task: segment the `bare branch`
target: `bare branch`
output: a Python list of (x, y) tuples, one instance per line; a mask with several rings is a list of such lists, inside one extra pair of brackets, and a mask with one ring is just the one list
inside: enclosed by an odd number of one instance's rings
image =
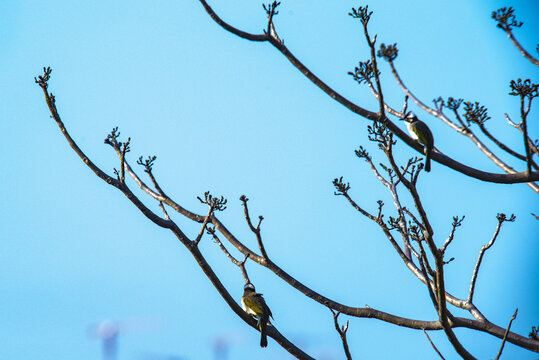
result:
[[(421, 256), (420, 255), (419, 261), (421, 268), (423, 274), (425, 278), (431, 280), (428, 276), (426, 267), (428, 264), (428, 259), (425, 251), (421, 241), (417, 241), (420, 248), (420, 252)], [(439, 301), (436, 296), (435, 291), (437, 294), (437, 284), (434, 282), (428, 281), (426, 285), (432, 302), (437, 312), (439, 311)], [(445, 299), (441, 299), (440, 301), (445, 301)], [(431, 270), (429, 264), (429, 269)]]
[(512, 222), (517, 218), (512, 214), (508, 219), (505, 214), (499, 213), (497, 216), (498, 223), (493, 236), (489, 243), (485, 245), (483, 245), (480, 251), (473, 273), (470, 284), (469, 293), (468, 297), (467, 302), (472, 303), (474, 294), (475, 286), (480, 265), (481, 265), (482, 259), (486, 250), (488, 250), (494, 243), (498, 235), (502, 225), (505, 221)]
[(359, 18), (361, 20), (363, 27), (365, 36), (370, 49), (372, 65), (373, 73), (377, 87), (377, 91), (379, 103), (379, 121), (383, 121), (385, 118), (385, 104), (383, 94), (379, 77), (379, 72), (377, 64), (376, 55), (375, 45), (376, 41), (376, 35), (372, 40), (368, 31), (368, 23), (372, 14), (372, 10), (370, 13), (368, 10), (368, 6), (363, 7), (359, 6), (357, 10), (352, 8), (352, 12), (348, 14), (355, 18)]
[[(122, 190), (130, 200), (134, 202), (135, 204), (143, 213), (151, 219), (151, 212), (147, 215), (146, 210), (137, 198), (130, 192), (128, 188), (124, 186), (124, 171), (128, 169), (128, 172), (141, 188), (160, 202), (160, 205), (165, 214), (166, 220), (160, 219), (165, 221), (164, 225), (173, 227), (171, 229), (179, 238), (183, 239), (182, 241), (191, 251), (208, 277), (214, 282), (216, 280), (210, 277), (211, 268), (208, 265), (209, 271), (201, 263), (204, 259), (197, 248), (192, 246), (190, 241), (186, 238), (170, 219), (164, 208), (163, 203), (164, 203), (172, 207), (177, 211), (195, 221), (203, 223), (202, 230), (204, 229), (209, 221), (210, 217), (206, 215), (206, 217), (192, 213), (182, 208), (165, 195), (154, 180), (152, 175), (150, 175), (159, 194), (155, 193), (139, 180), (136, 174), (130, 170), (129, 166), (125, 160), (125, 150), (121, 156), (121, 163), (122, 163), (120, 180), (118, 186), (114, 185)], [(252, 255), (254, 261), (267, 267), (279, 276), (291, 284), (299, 290), (305, 293), (303, 290), (310, 291), (309, 297), (316, 298), (315, 300), (320, 302), (327, 300), (324, 305), (328, 306), (335, 305), (344, 307), (345, 306), (337, 303), (327, 305), (331, 300), (321, 297), (323, 296), (317, 297), (319, 295), (303, 285), (287, 274), (269, 260), (263, 249), (263, 245), (261, 239), (257, 237), (259, 241), (259, 246), (264, 257), (263, 259), (253, 253), (236, 239), (219, 221), (219, 220), (212, 216), (211, 221), (214, 225), (216, 229), (220, 231), (233, 245), (245, 255), (245, 260), (242, 262), (244, 266), (246, 259)], [(203, 0), (200, 0), (212, 18), (222, 26), (229, 31), (231, 31), (237, 35), (255, 41), (268, 41), (278, 48), (300, 71), (302, 64), (298, 62), (294, 63), (293, 59), (298, 60), (290, 53), (286, 53), (287, 50), (277, 36), (273, 36), (269, 33), (273, 31), (270, 27), (272, 24), (272, 18), (269, 19), (268, 30), (268, 34), (260, 35), (254, 35), (242, 32), (234, 28), (223, 22)], [(362, 310), (372, 310), (369, 308), (365, 309), (361, 308), (349, 308), (346, 310), (358, 312), (352, 316), (365, 317), (387, 318), (383, 321), (389, 321), (386, 319), (392, 319), (392, 321), (400, 321), (403, 319), (403, 323), (412, 326), (415, 321), (416, 326), (423, 325), (430, 325), (438, 329), (445, 328), (443, 323), (437, 322), (423, 322), (415, 320), (400, 318), (401, 319), (395, 319), (399, 317), (390, 318), (392, 315), (376, 311), (372, 312)], [(456, 319), (451, 319), (453, 323), (451, 325), (456, 327), (460, 326), (473, 327), (480, 327), (484, 326), (486, 322), (482, 321), (482, 322), (465, 319), (455, 318)], [(514, 341), (520, 341), (518, 335), (512, 336), (508, 329), (505, 335), (510, 342), (512, 337)], [(482, 331), (486, 331), (490, 333), (495, 333), (499, 334), (499, 330), (494, 326), (487, 331), (485, 327)], [(319, 79), (307, 70), (308, 73), (303, 73), (314, 82), (316, 83), (314, 79)], [(381, 205), (380, 207), (378, 216), (375, 221), (381, 221), (382, 214), (381, 213)], [(382, 96), (380, 104), (381, 106), (381, 113), (383, 113), (384, 105)], [(46, 82), (48, 78), (45, 81), (44, 77), (40, 77), (40, 81), (46, 86)], [(534, 176), (529, 170), (526, 178), (530, 178)], [(261, 217), (256, 229), (260, 232), (260, 224), (262, 220)], [(44, 88), (46, 95), (48, 105), (49, 103), (48, 92)], [(50, 99), (54, 104), (54, 96), (50, 95)], [(321, 84), (316, 84), (319, 86), (326, 85), (320, 81)], [(216, 286), (221, 294), (221, 290), (217, 284)], [(54, 108), (54, 112), (51, 108), (51, 112), (54, 116), (55, 106)], [(154, 221), (160, 221), (158, 216)], [(387, 121), (391, 126), (395, 125), (388, 121)], [(341, 95), (334, 93), (336, 97)], [(430, 284), (428, 277), (426, 281)], [(41, 85), (36, 78), (36, 82)], [(343, 100), (347, 100), (343, 98), (337, 101)], [(398, 131), (396, 131), (397, 136), (399, 136)], [(253, 228), (252, 224), (249, 224), (251, 228)], [(306, 289), (301, 290), (302, 286)], [(326, 84), (327, 89), (332, 90), (327, 86)], [(405, 137), (404, 141), (408, 143)], [(279, 43), (280, 47), (275, 44)], [(359, 106), (354, 110), (358, 110)], [(267, 36), (272, 36), (271, 39)], [(84, 160), (83, 156), (80, 157)], [(243, 273), (244, 267), (243, 267), (242, 271)], [(226, 292), (226, 289), (222, 289)], [(349, 201), (351, 200), (348, 196)], [(324, 91), (329, 92), (323, 89)], [(67, 137), (69, 142), (68, 135)], [(414, 186), (415, 182), (413, 182)], [(246, 272), (244, 276), (245, 278)]]
[[(480, 129), (483, 133), (486, 136), (492, 141), (499, 147), (503, 150), (522, 161), (527, 161), (527, 160), (526, 156), (520, 154), (510, 148), (497, 139), (488, 131), (484, 125), (485, 124), (478, 124), (478, 125)], [(538, 165), (534, 162), (532, 160), (532, 165), (535, 169), (539, 169)], [(529, 137), (528, 140), (529, 142)]]
[[(445, 123), (456, 131), (468, 137), (478, 148), (480, 150), (499, 167), (509, 174), (516, 174), (517, 172), (498, 157), (482, 142), (474, 134), (464, 123), (461, 119), (456, 109), (454, 110), (458, 120), (464, 127), (459, 127), (442, 113), (441, 109), (435, 110), (429, 107), (419, 100), (405, 85), (399, 75), (393, 62), (391, 60), (389, 63), (393, 74), (398, 83), (405, 93), (412, 98), (413, 101), (421, 108), (430, 114), (440, 119)], [(539, 192), (539, 187), (535, 184), (529, 184), (536, 192)]]
[(539, 66), (539, 60), (536, 59), (527, 52), (515, 38), (512, 32), (512, 28), (517, 27), (515, 28), (521, 27), (523, 23), (516, 20), (516, 18), (514, 15), (514, 9), (511, 7), (508, 8), (504, 7), (492, 12), (492, 18), (497, 21), (497, 27), (501, 29), (506, 33), (513, 44), (521, 53), (524, 57), (534, 64)]
[(340, 326), (338, 320), (338, 316), (342, 313), (338, 312), (335, 312), (333, 309), (329, 308), (331, 311), (333, 315), (334, 323), (335, 328), (341, 338), (341, 339), (346, 356), (347, 360), (352, 360), (352, 356), (351, 356), (347, 340), (347, 332), (349, 324), (347, 320), (346, 325)]
[[(511, 80), (510, 85), (511, 91), (508, 95), (519, 96), (520, 98), (520, 102), (521, 122), (519, 127), (522, 133), (524, 142), (526, 156), (527, 168), (528, 173), (531, 173), (532, 159), (532, 153), (530, 147), (527, 126), (527, 116), (531, 107), (532, 100), (539, 95), (539, 84), (533, 84), (529, 78), (523, 81), (519, 78), (517, 81)], [(528, 99), (528, 105), (526, 110), (525, 108), (525, 100)]]
[[(243, 32), (231, 26), (218, 17), (205, 0), (199, 0), (213, 20), (225, 29), (236, 35), (249, 40), (258, 41), (268, 41), (278, 50), (303, 74), (308, 78), (317, 86), (331, 97), (353, 112), (369, 120), (379, 120), (379, 114), (367, 110), (353, 103), (334, 90), (321, 80), (314, 74), (302, 63), (298, 60), (282, 42), (267, 35), (255, 35)], [(465, 165), (435, 150), (432, 155), (432, 159), (453, 169), (465, 175), (473, 177), (483, 181), (499, 183), (527, 183), (535, 181), (539, 181), (539, 172), (525, 173), (527, 172), (502, 174), (492, 173), (479, 170)], [(421, 153), (423, 152), (423, 147), (409, 136), (395, 124), (387, 118), (381, 119), (391, 131), (408, 145)]]
[[(423, 232), (424, 238), (435, 260), (436, 268), (434, 279), (437, 303), (437, 309), (440, 322), (448, 339), (461, 357), (468, 360), (475, 359), (463, 346), (455, 335), (449, 317), (454, 318), (447, 309), (444, 273), (443, 268), (444, 264), (443, 255), (440, 249), (437, 248), (433, 238), (434, 232), (423, 206), (416, 188), (414, 184), (406, 179), (399, 170), (396, 164), (390, 147), (384, 150), (392, 168), (406, 188), (408, 189), (413, 199), (416, 208), (420, 216), (421, 221), (425, 228)], [(433, 302), (436, 308), (436, 303)]]
[(163, 202), (159, 201), (159, 205), (163, 212), (166, 220), (171, 220), (163, 204)]
[(465, 216), (463, 216), (460, 220), (458, 216), (454, 216), (453, 219), (452, 228), (451, 232), (449, 236), (444, 243), (444, 244), (441, 249), (442, 254), (444, 254), (447, 249), (447, 248), (452, 241), (453, 240), (456, 229), (456, 228), (461, 226)]
[(252, 224), (247, 205), (247, 201), (250, 200), (244, 195), (243, 194), (240, 198), (243, 204), (245, 217), (249, 227), (251, 230), (256, 236), (258, 242), (259, 248), (264, 259), (269, 260), (269, 259), (262, 241), (260, 230), (260, 226), (263, 219), (263, 217), (259, 215), (259, 222), (256, 228)]
[(263, 7), (267, 14), (268, 20), (267, 30), (264, 31), (264, 33), (281, 42), (283, 41), (279, 39), (279, 38), (275, 29), (273, 21), (273, 17), (278, 14), (278, 10), (277, 12), (276, 9), (280, 4), (280, 2), (274, 1), (272, 2), (274, 3), (266, 5), (264, 4), (263, 3)]
[(499, 360), (499, 359), (501, 355), (507, 338), (507, 334), (509, 333), (512, 323), (515, 319), (517, 315), (518, 309), (519, 308), (517, 308), (511, 318), (508, 326), (506, 331), (501, 345), (498, 353), (494, 360)]
[[(512, 121), (510, 117), (507, 113), (504, 113), (504, 115), (509, 125), (515, 128), (520, 131), (521, 134), (523, 134), (522, 125), (521, 123), (517, 124)], [(530, 138), (528, 136), (528, 144), (531, 150), (537, 155), (539, 155), (539, 150), (538, 148)], [(538, 141), (536, 140), (535, 140), (536, 142)]]
[(424, 329), (423, 331), (431, 345), (436, 352), (442, 360), (446, 360), (445, 359), (438, 349), (437, 349), (435, 345), (432, 341), (428, 334)]
[(215, 228), (208, 228), (207, 231), (210, 235), (211, 234), (214, 240), (225, 254), (230, 261), (237, 266), (240, 267), (243, 276), (246, 284), (251, 282), (250, 281), (247, 272), (245, 268), (245, 264), (248, 258), (249, 258), (249, 254), (245, 255), (244, 260), (240, 262), (240, 261), (233, 257), (223, 244), (219, 238), (216, 233)]
[(120, 188), (120, 182), (102, 171), (86, 156), (70, 136), (65, 127), (56, 108), (56, 101), (54, 96), (48, 92), (48, 81), (52, 72), (51, 67), (43, 67), (44, 75), (41, 75), (35, 78), (35, 82), (42, 88), (46, 102), (52, 117), (54, 119), (70, 146), (81, 159), (96, 175), (107, 183), (117, 188)]
[(205, 218), (201, 228), (197, 237), (194, 242), (196, 246), (197, 245), (198, 245), (201, 240), (205, 230), (206, 230), (206, 226), (209, 220), (213, 214), (214, 206), (214, 204), (212, 203), (209, 208), (208, 212)]

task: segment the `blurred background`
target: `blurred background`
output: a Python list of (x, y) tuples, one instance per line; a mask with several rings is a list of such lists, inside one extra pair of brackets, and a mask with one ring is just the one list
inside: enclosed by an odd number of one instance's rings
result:
[[(0, 359), (105, 359), (109, 360), (260, 359), (288, 359), (292, 357), (270, 338), (267, 350), (258, 346), (259, 334), (232, 313), (184, 247), (169, 233), (151, 224), (121, 193), (94, 176), (70, 148), (48, 113), (41, 89), (33, 81), (45, 65), (53, 68), (50, 86), (67, 129), (86, 154), (107, 173), (120, 166), (114, 151), (102, 141), (114, 126), (121, 128), (122, 140), (131, 137), (131, 165), (139, 156), (158, 155), (154, 173), (164, 190), (187, 209), (204, 215), (208, 211), (196, 198), (208, 190), (229, 200), (228, 208), (218, 216), (239, 239), (255, 250), (257, 241), (245, 223), (239, 196), (247, 195), (252, 216), (263, 215), (262, 236), (271, 259), (310, 288), (346, 305), (371, 307), (405, 317), (430, 321), (437, 318), (425, 288), (405, 267), (377, 226), (354, 211), (344, 198), (333, 196), (332, 179), (342, 176), (352, 184), (351, 194), (362, 207), (374, 213), (377, 199), (386, 201), (386, 216), (395, 216), (390, 195), (353, 151), (363, 144), (378, 163), (385, 158), (367, 138), (367, 121), (355, 115), (320, 91), (268, 43), (252, 43), (229, 34), (212, 21), (198, 1), (17, 1), (0, 1), (0, 150), (3, 156), (0, 166), (0, 322)], [(508, 96), (510, 81), (518, 78), (538, 80), (538, 69), (523, 57), (490, 17), (492, 11), (512, 4), (523, 27), (513, 31), (523, 46), (536, 56), (538, 2), (528, 1), (388, 1), (373, 1), (370, 31), (381, 42), (398, 44), (397, 68), (406, 84), (426, 103), (439, 96), (453, 96), (479, 102), (489, 108), (488, 130), (522, 152), (522, 136), (506, 124), (504, 112), (519, 120), (519, 98)], [(518, 221), (504, 225), (494, 247), (487, 251), (477, 281), (475, 303), (494, 324), (506, 327), (516, 307), (520, 309), (511, 329), (525, 336), (539, 323), (537, 267), (539, 223), (529, 213), (539, 214), (538, 195), (525, 185), (500, 185), (474, 180), (434, 162), (431, 173), (422, 175), (418, 185), (439, 245), (447, 238), (454, 215), (467, 215), (446, 255), (456, 258), (446, 269), (448, 291), (465, 298), (478, 252), (493, 236), (497, 212), (514, 213)], [(284, 0), (275, 22), (278, 33), (292, 52), (317, 75), (344, 96), (374, 112), (379, 107), (366, 86), (358, 86), (346, 73), (370, 57), (360, 23), (346, 14), (362, 3), (346, 1), (321, 2)], [(248, 261), (247, 270), (258, 291), (263, 293), (281, 332), (316, 359), (345, 358), (330, 311), (302, 295), (267, 270)], [(431, 359), (437, 357), (423, 333), (371, 319), (340, 317), (341, 323), (350, 320), (348, 340), (356, 359)], [(433, 131), (437, 147), (453, 158), (486, 171), (501, 172), (466, 139), (411, 105)], [(260, 34), (267, 23), (261, 3), (245, 0), (209, 1), (221, 18), (244, 30)], [(239, 301), (244, 283), (240, 272), (206, 235), (199, 246), (233, 296)], [(455, 330), (463, 344), (478, 358), (494, 358), (502, 340), (464, 329)], [(400, 110), (404, 98), (384, 61), (380, 63), (386, 101)], [(538, 355), (507, 343), (502, 359), (534, 359)], [(458, 357), (442, 332), (429, 333), (447, 359)], [(201, 227), (171, 213), (185, 233), (194, 238)], [(538, 138), (537, 103), (529, 115), (529, 134)], [(395, 151), (402, 162), (417, 154), (399, 141)], [(156, 211), (160, 209), (129, 180), (128, 185)], [(468, 315), (451, 307), (457, 317)]]

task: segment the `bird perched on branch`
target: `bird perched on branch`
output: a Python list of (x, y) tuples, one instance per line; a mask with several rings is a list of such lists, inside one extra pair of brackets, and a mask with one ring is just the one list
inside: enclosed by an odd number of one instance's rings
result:
[(271, 311), (267, 305), (264, 299), (260, 293), (256, 293), (254, 285), (248, 282), (244, 287), (244, 292), (242, 296), (241, 302), (243, 308), (246, 313), (253, 316), (257, 319), (258, 323), (258, 327), (261, 333), (261, 337), (260, 344), (261, 347), (267, 347), (267, 337), (266, 332), (267, 324), (269, 321), (269, 317), (273, 318)]
[(411, 137), (416, 140), (424, 146), (425, 162), (425, 171), (429, 173), (431, 168), (430, 163), (431, 156), (434, 145), (434, 141), (432, 133), (426, 124), (418, 119), (416, 115), (412, 112), (409, 112), (403, 120), (406, 122), (406, 125)]

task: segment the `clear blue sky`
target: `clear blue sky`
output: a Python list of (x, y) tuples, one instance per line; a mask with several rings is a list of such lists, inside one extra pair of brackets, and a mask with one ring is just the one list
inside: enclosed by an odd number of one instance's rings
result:
[[(406, 317), (428, 320), (437, 319), (425, 289), (405, 267), (377, 227), (358, 214), (341, 198), (333, 196), (332, 179), (343, 175), (352, 185), (351, 196), (372, 212), (378, 199), (386, 200), (388, 215), (395, 215), (387, 192), (353, 151), (364, 144), (379, 163), (384, 158), (366, 138), (367, 121), (351, 113), (315, 87), (269, 44), (252, 43), (225, 32), (210, 19), (198, 1), (4, 1), (0, 2), (0, 148), (3, 158), (0, 164), (0, 322), (0, 359), (100, 359), (100, 343), (86, 335), (88, 326), (104, 319), (125, 322), (128, 329), (120, 338), (119, 360), (211, 359), (214, 339), (224, 336), (230, 344), (229, 359), (287, 359), (291, 357), (271, 339), (268, 349), (258, 348), (258, 333), (235, 317), (185, 249), (171, 234), (152, 225), (122, 194), (93, 175), (70, 148), (49, 115), (41, 92), (33, 80), (45, 65), (54, 68), (50, 86), (67, 129), (90, 158), (109, 174), (119, 164), (116, 155), (102, 141), (115, 125), (132, 140), (131, 164), (141, 155), (158, 155), (155, 174), (169, 195), (193, 212), (207, 212), (196, 198), (208, 190), (229, 199), (229, 208), (219, 217), (245, 244), (257, 248), (244, 220), (239, 195), (247, 194), (252, 215), (264, 215), (263, 238), (272, 259), (309, 287), (350, 306), (369, 306)], [(521, 137), (505, 124), (504, 111), (518, 119), (518, 98), (508, 96), (510, 80), (520, 77), (538, 81), (538, 70), (520, 55), (490, 17), (491, 10), (512, 4), (524, 26), (514, 34), (532, 54), (538, 41), (537, 3), (532, 1), (372, 1), (371, 31), (381, 42), (398, 43), (400, 52), (396, 64), (405, 82), (425, 103), (438, 96), (454, 96), (480, 102), (489, 108), (489, 129), (520, 151)], [(479, 275), (475, 303), (492, 322), (505, 327), (516, 306), (520, 310), (512, 329), (527, 336), (532, 325), (539, 325), (538, 286), (539, 223), (529, 212), (539, 213), (538, 195), (525, 185), (496, 185), (473, 180), (433, 162), (432, 172), (421, 177), (419, 186), (439, 243), (446, 239), (453, 215), (467, 215), (448, 254), (457, 259), (447, 267), (447, 288), (456, 295), (465, 298), (478, 251), (492, 237), (498, 212), (515, 213), (518, 221), (504, 226), (495, 246), (487, 252)], [(277, 31), (291, 51), (327, 83), (358, 104), (375, 111), (378, 107), (366, 87), (358, 87), (346, 73), (369, 55), (359, 23), (346, 14), (357, 1), (316, 2), (284, 0), (276, 20)], [(329, 311), (298, 293), (268, 271), (249, 262), (249, 275), (270, 306), (280, 331), (314, 357), (327, 360), (345, 358)], [(436, 356), (422, 333), (369, 319), (351, 319), (348, 335), (352, 353), (358, 359), (400, 358), (431, 359)], [(500, 171), (464, 139), (433, 118), (423, 115), (435, 135), (437, 147), (457, 160), (490, 171)], [(222, 17), (238, 27), (258, 34), (265, 26), (265, 14), (257, 1), (209, 1)], [(208, 237), (203, 239), (200, 247), (238, 302), (244, 285), (241, 275)], [(461, 341), (479, 358), (494, 358), (501, 341), (495, 337), (457, 329)], [(400, 109), (403, 97), (385, 63), (380, 64), (387, 102)], [(507, 344), (504, 359), (533, 359), (537, 355)], [(457, 357), (442, 333), (430, 333), (440, 350), (450, 359)], [(176, 216), (177, 222), (193, 238), (200, 227)], [(537, 104), (530, 114), (530, 132), (538, 137)], [(401, 159), (417, 155), (399, 142), (397, 150)]]

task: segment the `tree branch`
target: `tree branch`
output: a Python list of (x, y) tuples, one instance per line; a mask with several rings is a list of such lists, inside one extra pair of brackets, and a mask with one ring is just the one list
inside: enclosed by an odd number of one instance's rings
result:
[[(478, 124), (478, 125), (480, 129), (483, 133), (486, 136), (497, 145), (497, 146), (511, 155), (523, 161), (527, 161), (527, 157), (518, 153), (499, 141), (499, 140), (494, 137), (486, 128), (483, 124)], [(532, 160), (531, 162), (533, 167), (536, 169), (539, 169), (539, 166)]]
[(435, 345), (432, 341), (428, 334), (424, 329), (423, 331), (424, 333), (431, 345), (436, 352), (442, 360), (446, 360), (445, 359), (438, 349), (437, 349)]
[[(268, 41), (278, 50), (302, 73), (317, 86), (332, 98), (353, 112), (363, 117), (372, 121), (379, 120), (379, 114), (367, 110), (353, 103), (341, 95), (330, 87), (314, 74), (290, 52), (283, 42), (268, 35), (255, 35), (243, 32), (231, 26), (218, 17), (205, 0), (199, 0), (212, 19), (218, 24), (226, 30), (238, 36), (249, 40), (258, 41)], [(432, 155), (432, 160), (438, 162), (455, 170), (463, 174), (484, 181), (498, 183), (526, 183), (535, 181), (539, 181), (539, 172), (525, 173), (527, 172), (502, 174), (486, 172), (465, 165), (435, 150)], [(423, 146), (416, 142), (402, 130), (386, 117), (382, 120), (392, 132), (409, 146), (413, 148), (418, 152), (423, 153)]]
[[(45, 69), (45, 75), (36, 80), (44, 91), (46, 101), (53, 118), (57, 123), (61, 131), (72, 148), (92, 171), (103, 180), (121, 190), (136, 207), (146, 216), (159, 226), (169, 228), (180, 241), (186, 246), (202, 269), (227, 303), (239, 316), (251, 326), (256, 327), (256, 321), (247, 315), (231, 297), (193, 242), (169, 219), (162, 219), (149, 210), (126, 186), (122, 186), (120, 181), (107, 175), (87, 158), (67, 132), (57, 112), (53, 96), (48, 94), (47, 81), (50, 75), (50, 69)], [(339, 312), (358, 317), (373, 318), (414, 329), (441, 330), (442, 326), (439, 321), (423, 321), (404, 318), (373, 309), (369, 307), (363, 308), (349, 307), (333, 301), (315, 292), (298, 281), (268, 259), (258, 256), (236, 239), (228, 230), (214, 215), (210, 220), (217, 230), (222, 234), (241, 252), (247, 257), (269, 269), (292, 286), (314, 300)], [(158, 189), (159, 194), (147, 187), (144, 183), (130, 167), (128, 163), (124, 158), (125, 169), (140, 187), (144, 191), (158, 201), (170, 206), (179, 213), (196, 222), (203, 223), (206, 217), (186, 210), (171, 199), (154, 183)], [(461, 318), (453, 318), (452, 327), (464, 327), (481, 331), (503, 338), (505, 329), (485, 321), (480, 321)], [(269, 335), (296, 357), (309, 359), (311, 358), (292, 344), (273, 327), (267, 331)], [(507, 340), (518, 345), (534, 351), (539, 351), (539, 342), (538, 342), (510, 332), (507, 335)], [(401, 258), (406, 259), (401, 250)], [(408, 267), (416, 267), (408, 262)], [(455, 298), (455, 302), (463, 302)], [(118, 152), (118, 146), (114, 149)]]
[(333, 309), (329, 308), (333, 315), (334, 323), (335, 328), (341, 338), (344, 350), (347, 360), (352, 360), (352, 357), (350, 353), (349, 346), (347, 340), (347, 332), (349, 324), (347, 320), (346, 325), (340, 326), (338, 321), (338, 317), (340, 314), (340, 312), (335, 312)]
[[(393, 61), (388, 61), (392, 72), (398, 84), (402, 88), (406, 95), (410, 96), (415, 103), (426, 112), (440, 119), (449, 126), (459, 133), (469, 138), (477, 147), (481, 151), (498, 166), (507, 173), (508, 176), (512, 176), (518, 174), (531, 174), (531, 172), (526, 172), (518, 173), (511, 167), (504, 162), (491, 151), (484, 143), (480, 141), (470, 129), (469, 127), (459, 127), (441, 112), (441, 108), (437, 110), (431, 108), (426, 105), (413, 94), (405, 85), (397, 71)], [(528, 184), (535, 192), (539, 193), (539, 185), (530, 182), (533, 181), (538, 181), (534, 179), (530, 181), (526, 181)], [(433, 159), (437, 152), (433, 151)], [(480, 178), (475, 176), (471, 175), (469, 176)], [(463, 173), (466, 172), (458, 170)], [(539, 172), (532, 172), (538, 174)], [(460, 122), (463, 124), (462, 119)], [(499, 175), (502, 176), (507, 176), (505, 175)]]
[(539, 61), (531, 56), (520, 44), (515, 38), (512, 33), (512, 28), (517, 28), (522, 27), (523, 23), (517, 20), (514, 14), (514, 9), (511, 7), (504, 7), (494, 11), (493, 11), (491, 16), (497, 23), (497, 27), (503, 30), (508, 36), (514, 45), (520, 51), (522, 55), (535, 65), (539, 66)]
[(269, 260), (269, 259), (262, 241), (260, 230), (260, 226), (263, 219), (263, 217), (259, 215), (259, 222), (256, 228), (253, 225), (251, 221), (247, 205), (248, 198), (244, 195), (243, 194), (240, 198), (243, 204), (245, 217), (249, 227), (251, 230), (256, 236), (259, 247), (259, 248), (264, 259)]
[(498, 235), (502, 225), (505, 221), (512, 222), (515, 220), (515, 216), (513, 215), (508, 219), (505, 214), (499, 213), (497, 216), (498, 223), (493, 236), (489, 243), (485, 245), (483, 245), (480, 251), (473, 273), (470, 284), (469, 292), (467, 302), (472, 304), (474, 293), (476, 280), (477, 280), (478, 273), (485, 251), (489, 249), (494, 243)]
[(517, 315), (518, 309), (519, 308), (517, 308), (511, 318), (508, 326), (506, 331), (501, 345), (498, 353), (494, 360), (499, 360), (499, 359), (501, 355), (507, 338), (507, 334), (508, 334), (511, 327), (512, 323), (515, 319)]

